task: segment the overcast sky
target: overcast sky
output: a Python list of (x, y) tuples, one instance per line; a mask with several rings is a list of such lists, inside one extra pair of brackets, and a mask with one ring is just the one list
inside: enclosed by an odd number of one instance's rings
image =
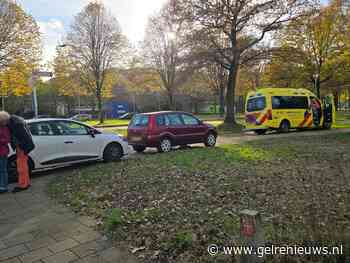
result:
[[(89, 0), (17, 0), (17, 2), (30, 14), (34, 16), (40, 27), (44, 44), (44, 55), (45, 61), (52, 59), (55, 54), (55, 48), (58, 42), (62, 42), (64, 36), (76, 14), (82, 10)], [(143, 39), (147, 18), (162, 7), (166, 0), (101, 0), (115, 16), (121, 25), (123, 32), (133, 44), (136, 44)]]
[[(62, 42), (63, 38), (76, 14), (82, 10), (91, 0), (16, 0), (29, 14), (33, 15), (39, 25), (42, 34), (44, 49), (44, 57), (45, 63), (54, 57), (56, 45)], [(148, 17), (162, 7), (166, 0), (100, 0), (108, 7), (118, 20), (121, 25), (123, 32), (129, 39), (135, 45), (143, 39)], [(321, 0), (322, 3), (327, 2), (327, 0)]]

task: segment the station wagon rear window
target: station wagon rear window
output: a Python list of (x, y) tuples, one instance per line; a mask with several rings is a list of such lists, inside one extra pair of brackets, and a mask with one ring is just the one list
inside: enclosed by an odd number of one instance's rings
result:
[(130, 124), (130, 127), (147, 127), (149, 122), (149, 116), (143, 115), (135, 115)]
[(247, 106), (247, 112), (251, 112), (264, 110), (266, 107), (266, 98), (264, 97), (254, 97), (256, 98), (252, 98), (248, 99)]

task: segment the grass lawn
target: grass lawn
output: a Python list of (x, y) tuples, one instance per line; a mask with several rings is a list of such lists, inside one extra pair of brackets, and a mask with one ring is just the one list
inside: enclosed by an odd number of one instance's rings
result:
[(109, 132), (116, 133), (125, 137), (127, 137), (127, 129), (123, 128), (104, 128), (103, 130), (107, 132)]
[(102, 124), (99, 123), (99, 120), (93, 120), (85, 122), (88, 125), (97, 127), (102, 126), (114, 126), (112, 125), (119, 126), (128, 126), (130, 121), (131, 120), (127, 120), (111, 119), (107, 119), (109, 120), (104, 120), (106, 121)]
[[(51, 195), (77, 212), (95, 217), (100, 222), (99, 228), (107, 233), (117, 242), (126, 242), (130, 248), (142, 248), (136, 254), (142, 262), (237, 262), (225, 257), (208, 257), (207, 246), (211, 244), (236, 245), (239, 238), (239, 211), (248, 208), (261, 211), (267, 240), (277, 245), (316, 244), (311, 242), (316, 241), (325, 245), (342, 244), (347, 246), (350, 242), (350, 133), (342, 134), (261, 140), (238, 145), (225, 145), (212, 149), (198, 148), (174, 151), (168, 154), (138, 154), (129, 159), (119, 163), (101, 164), (77, 168), (55, 178), (49, 189)], [(336, 262), (346, 262), (337, 257), (325, 257), (309, 258), (305, 261), (299, 257), (275, 256), (265, 262)]]
[(338, 112), (337, 114), (336, 121), (336, 125), (335, 123), (334, 128), (350, 128), (350, 112)]

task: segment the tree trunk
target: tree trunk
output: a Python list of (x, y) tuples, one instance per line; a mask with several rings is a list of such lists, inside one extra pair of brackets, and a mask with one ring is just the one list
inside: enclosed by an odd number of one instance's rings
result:
[(101, 87), (99, 85), (95, 88), (97, 88), (96, 95), (97, 101), (97, 105), (99, 117), (99, 121), (102, 125), (104, 122), (103, 106), (102, 104), (102, 96)]
[(174, 99), (174, 97), (172, 91), (168, 90), (169, 107), (170, 110), (175, 110)]
[(229, 71), (228, 81), (226, 95), (226, 107), (227, 109), (225, 118), (224, 123), (226, 124), (233, 125), (237, 125), (236, 121), (235, 120), (235, 106), (234, 108), (235, 102), (235, 95), (236, 81), (238, 70), (238, 66), (236, 62), (236, 65), (232, 65)]
[(347, 103), (348, 101), (348, 106), (350, 109), (350, 86), (348, 89), (347, 100), (348, 100)]
[(199, 113), (198, 104), (198, 102), (195, 98), (194, 103), (194, 113), (197, 114)]
[(316, 87), (317, 97), (320, 98), (321, 98), (320, 90), (321, 86), (320, 88), (321, 85), (320, 78), (319, 76), (316, 80)]
[(217, 112), (217, 98), (215, 95), (214, 104), (214, 110), (213, 112), (216, 116)]
[(224, 117), (225, 111), (225, 93), (224, 95), (225, 90), (225, 86), (223, 82), (224, 81), (221, 81), (220, 86), (219, 102), (220, 106), (219, 107), (220, 117)]
[(339, 109), (339, 94), (338, 90), (335, 90), (333, 93), (334, 98), (334, 102), (336, 111), (340, 110)]

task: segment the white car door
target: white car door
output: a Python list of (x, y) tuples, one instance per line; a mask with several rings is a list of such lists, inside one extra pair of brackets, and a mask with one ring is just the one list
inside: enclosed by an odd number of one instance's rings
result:
[(50, 121), (44, 121), (40, 122), (33, 122), (28, 124), (30, 130), (33, 137), (35, 148), (30, 154), (35, 164), (35, 168), (38, 169), (46, 167), (55, 166), (59, 164), (61, 159), (64, 158), (64, 141), (62, 137), (57, 134), (54, 130)]
[(89, 132), (89, 128), (86, 126), (77, 122), (71, 121), (61, 120), (63, 121), (56, 121), (55, 124), (57, 128), (64, 137), (64, 151), (66, 158), (67, 162), (76, 162), (89, 160), (96, 159), (100, 159), (101, 148), (103, 143), (99, 136), (92, 136)]

